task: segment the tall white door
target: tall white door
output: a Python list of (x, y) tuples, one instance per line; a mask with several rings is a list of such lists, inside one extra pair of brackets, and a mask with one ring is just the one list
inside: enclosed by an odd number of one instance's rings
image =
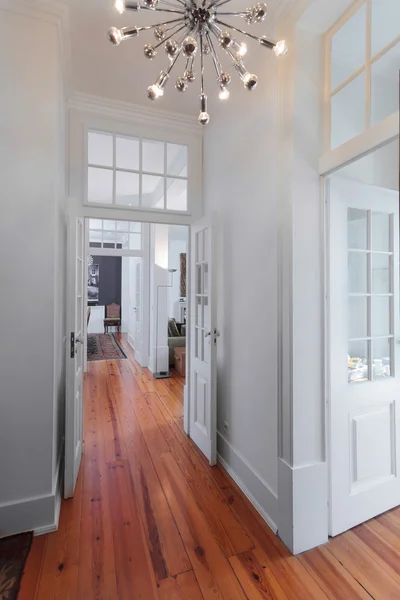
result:
[(399, 302), (399, 205), (398, 192), (361, 184), (348, 180), (332, 178), (329, 183), (328, 197), (329, 211), (329, 325), (330, 350), (328, 363), (330, 395), (329, 410), (331, 479), (330, 534), (336, 535), (389, 509), (400, 504), (400, 454), (400, 408), (399, 331), (398, 324)]
[(191, 226), (190, 314), (190, 436), (212, 465), (216, 464), (217, 451), (216, 446), (216, 422), (217, 416), (216, 401), (216, 354), (217, 340), (219, 335), (216, 324), (215, 277), (215, 264), (213, 252), (213, 229), (210, 223), (203, 221)]
[(84, 219), (71, 217), (69, 224), (67, 270), (68, 277), (67, 325), (68, 344), (66, 356), (66, 396), (65, 433), (65, 466), (64, 497), (68, 498), (73, 496), (80, 465), (83, 445), (83, 432), (82, 428), (83, 416), (83, 355), (84, 317), (83, 313), (84, 291)]

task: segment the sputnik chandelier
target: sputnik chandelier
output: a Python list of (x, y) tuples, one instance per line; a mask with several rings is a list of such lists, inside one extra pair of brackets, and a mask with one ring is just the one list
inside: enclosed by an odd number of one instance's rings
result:
[(221, 7), (232, 0), (114, 0), (114, 6), (118, 12), (148, 10), (165, 13), (171, 13), (172, 18), (153, 25), (125, 27), (121, 28), (111, 27), (108, 32), (108, 37), (111, 43), (117, 46), (123, 41), (138, 36), (141, 31), (153, 30), (157, 43), (153, 44), (149, 43), (144, 46), (144, 54), (147, 59), (153, 59), (157, 54), (159, 48), (163, 45), (170, 62), (167, 68), (160, 73), (155, 83), (149, 86), (147, 92), (148, 98), (153, 101), (164, 95), (165, 86), (180, 55), (185, 57), (186, 63), (183, 75), (176, 79), (175, 87), (180, 92), (185, 92), (189, 84), (195, 80), (195, 56), (200, 54), (200, 112), (198, 120), (201, 125), (208, 124), (210, 117), (207, 111), (207, 98), (204, 87), (204, 56), (211, 55), (219, 88), (219, 99), (223, 101), (229, 98), (230, 93), (228, 88), (231, 82), (231, 74), (223, 69), (217, 50), (221, 49), (229, 58), (242, 81), (246, 90), (253, 91), (257, 86), (259, 77), (248, 72), (243, 62), (243, 58), (247, 51), (246, 43), (236, 41), (232, 32), (237, 32), (256, 41), (263, 47), (274, 51), (277, 57), (283, 57), (288, 51), (287, 43), (283, 40), (276, 43), (264, 36), (258, 37), (224, 21), (225, 17), (241, 17), (249, 25), (261, 22), (266, 18), (267, 4), (257, 3), (252, 7), (240, 12), (221, 12)]

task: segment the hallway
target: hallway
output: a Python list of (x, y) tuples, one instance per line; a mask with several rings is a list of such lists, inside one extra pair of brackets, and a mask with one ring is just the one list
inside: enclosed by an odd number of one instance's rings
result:
[(74, 499), (62, 503), (59, 530), (55, 533), (35, 538), (23, 578), (19, 600), (95, 600), (142, 600), (263, 599), (289, 600), (375, 598), (400, 598), (400, 512), (394, 511), (337, 538), (327, 545), (294, 558), (262, 520), (230, 477), (219, 467), (211, 468), (183, 431), (182, 414), (183, 380), (176, 376), (167, 380), (154, 380), (147, 369), (141, 369), (134, 360), (132, 351), (122, 336), (121, 343), (128, 359), (116, 361), (90, 362), (85, 381), (85, 449)]

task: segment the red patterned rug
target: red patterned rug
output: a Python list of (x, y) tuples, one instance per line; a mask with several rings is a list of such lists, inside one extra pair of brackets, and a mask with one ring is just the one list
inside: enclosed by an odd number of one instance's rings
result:
[(33, 534), (30, 532), (16, 535), (0, 539), (0, 600), (15, 600), (17, 599), (26, 559), (29, 553), (32, 541)]
[(114, 334), (88, 334), (87, 347), (87, 355), (88, 361), (111, 360), (122, 359), (126, 359), (127, 357), (117, 341)]

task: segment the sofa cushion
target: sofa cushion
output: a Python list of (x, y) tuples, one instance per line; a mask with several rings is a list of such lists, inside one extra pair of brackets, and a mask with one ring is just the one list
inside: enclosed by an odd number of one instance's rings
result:
[(170, 318), (168, 322), (168, 337), (178, 337), (181, 335), (178, 329), (176, 321), (174, 318)]

